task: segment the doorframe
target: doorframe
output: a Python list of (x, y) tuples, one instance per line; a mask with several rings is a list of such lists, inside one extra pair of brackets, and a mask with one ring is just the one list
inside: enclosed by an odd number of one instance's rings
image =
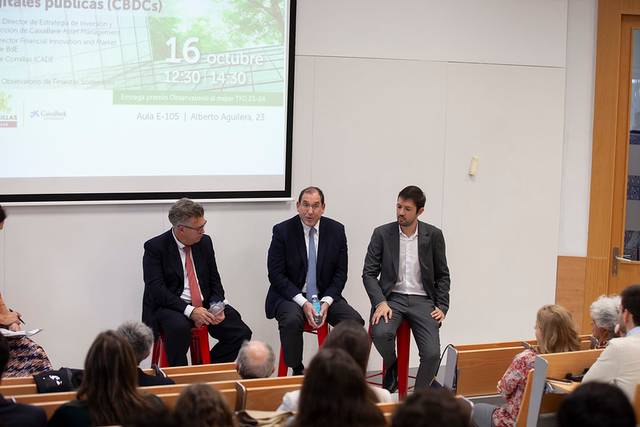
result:
[(619, 126), (618, 110), (620, 83), (621, 39), (623, 16), (628, 15), (640, 16), (640, 0), (598, 0), (598, 9), (593, 136), (589, 221), (588, 237), (582, 323), (582, 330), (588, 330), (590, 326), (589, 306), (598, 296), (608, 293), (611, 264), (611, 254), (616, 157), (617, 130)]

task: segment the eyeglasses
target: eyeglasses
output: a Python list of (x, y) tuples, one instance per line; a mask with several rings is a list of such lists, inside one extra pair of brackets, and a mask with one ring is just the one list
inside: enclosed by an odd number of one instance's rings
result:
[(207, 221), (205, 221), (205, 223), (198, 227), (194, 227), (184, 224), (178, 224), (181, 226), (198, 232), (202, 232), (204, 230), (205, 226), (207, 223)]

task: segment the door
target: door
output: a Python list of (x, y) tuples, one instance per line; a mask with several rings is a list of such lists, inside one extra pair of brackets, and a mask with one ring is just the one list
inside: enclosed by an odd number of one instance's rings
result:
[(623, 289), (631, 284), (640, 283), (640, 17), (625, 15), (622, 20), (620, 44), (620, 69), (618, 103), (618, 114), (615, 150), (615, 161), (611, 239), (611, 268), (607, 294), (619, 294)]

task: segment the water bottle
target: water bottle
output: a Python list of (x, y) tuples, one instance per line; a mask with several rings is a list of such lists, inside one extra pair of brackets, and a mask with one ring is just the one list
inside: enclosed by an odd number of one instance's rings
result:
[(315, 313), (314, 314), (314, 320), (317, 325), (319, 325), (322, 321), (322, 315), (320, 314), (321, 310), (321, 305), (320, 301), (317, 296), (318, 295), (313, 295), (311, 299), (311, 303)]

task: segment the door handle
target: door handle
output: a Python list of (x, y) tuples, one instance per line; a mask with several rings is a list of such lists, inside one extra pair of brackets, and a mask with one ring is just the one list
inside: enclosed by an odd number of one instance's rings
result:
[(630, 260), (624, 257), (625, 256), (620, 256), (620, 250), (618, 247), (614, 247), (612, 253), (612, 275), (616, 276), (618, 269), (618, 263), (628, 264), (635, 265), (640, 265), (640, 261)]

